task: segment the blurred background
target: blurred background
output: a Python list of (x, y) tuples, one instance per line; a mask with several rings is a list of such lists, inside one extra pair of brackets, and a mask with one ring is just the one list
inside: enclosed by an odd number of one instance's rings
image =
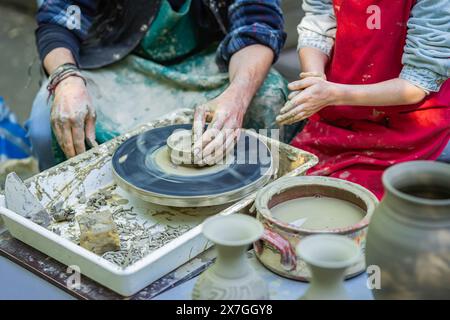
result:
[(23, 127), (24, 121), (28, 118), (34, 97), (39, 88), (40, 70), (35, 46), (34, 35), (35, 26), (34, 15), (37, 9), (36, 0), (0, 0), (0, 189), (2, 188), (7, 174), (14, 171), (24, 179), (28, 178), (38, 172), (37, 162), (31, 155), (30, 145)]
[(0, 0), (0, 96), (3, 96), (5, 102), (16, 115), (20, 123), (26, 120), (30, 111), (32, 102), (39, 86), (40, 72), (35, 45), (34, 36), (35, 25), (34, 16), (37, 6), (35, 0)]

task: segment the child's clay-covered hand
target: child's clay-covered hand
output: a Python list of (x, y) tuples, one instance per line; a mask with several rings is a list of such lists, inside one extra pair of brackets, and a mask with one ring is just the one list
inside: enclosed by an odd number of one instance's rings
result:
[(59, 83), (55, 90), (54, 100), (51, 109), (51, 123), (55, 136), (65, 155), (69, 158), (86, 151), (85, 141), (90, 146), (96, 146), (95, 135), (95, 119), (96, 117), (92, 102), (84, 82), (80, 77), (69, 77)]
[(300, 76), (300, 80), (290, 83), (288, 87), (291, 92), (285, 105), (280, 111), (280, 115), (276, 119), (279, 124), (292, 124), (303, 120), (311, 116), (327, 106), (335, 104), (337, 102), (336, 98), (340, 89), (340, 85), (327, 81), (324, 74), (314, 73), (302, 73)]
[[(321, 78), (325, 80), (327, 79), (325, 74), (321, 72), (301, 72), (299, 76), (299, 79), (303, 79), (309, 77), (317, 77)], [(288, 97), (288, 100), (290, 100), (296, 96), (297, 94), (301, 92), (301, 90), (294, 90), (292, 91), (291, 91)]]

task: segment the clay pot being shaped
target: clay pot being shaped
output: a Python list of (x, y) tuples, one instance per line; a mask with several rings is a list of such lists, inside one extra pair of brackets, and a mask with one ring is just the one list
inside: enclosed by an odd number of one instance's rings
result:
[(203, 223), (202, 230), (203, 234), (206, 238), (214, 243), (217, 251), (217, 257), (215, 263), (199, 277), (192, 294), (192, 298), (196, 300), (265, 300), (269, 299), (268, 288), (266, 284), (257, 274), (248, 261), (246, 253), (249, 245), (260, 238), (263, 232), (263, 228), (262, 224), (252, 217), (241, 214), (234, 214), (229, 216), (218, 216), (209, 218)]
[(192, 130), (176, 130), (171, 134), (167, 140), (167, 145), (170, 159), (174, 164), (179, 165), (181, 164), (186, 165), (193, 165), (194, 159), (193, 161), (192, 142)]
[(336, 235), (323, 235), (315, 235), (304, 238), (297, 247), (297, 253), (302, 260), (305, 261), (311, 273), (310, 285), (306, 292), (300, 299), (313, 300), (345, 300), (349, 299), (344, 284), (345, 271), (357, 262), (361, 254), (360, 249), (356, 243), (347, 237)]
[(366, 263), (372, 272), (369, 272), (369, 283), (376, 299), (450, 299), (450, 165), (431, 161), (414, 161), (395, 165), (386, 170), (382, 178), (385, 190), (385, 195), (375, 212), (368, 230), (366, 250)]

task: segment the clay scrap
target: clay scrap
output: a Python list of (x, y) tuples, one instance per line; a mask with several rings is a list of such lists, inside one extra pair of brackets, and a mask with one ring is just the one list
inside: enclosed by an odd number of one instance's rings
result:
[(107, 252), (120, 250), (120, 240), (116, 225), (112, 219), (112, 215), (110, 211), (100, 211), (98, 212), (94, 212), (83, 214), (77, 217), (80, 230), (80, 246), (96, 254), (101, 255)]

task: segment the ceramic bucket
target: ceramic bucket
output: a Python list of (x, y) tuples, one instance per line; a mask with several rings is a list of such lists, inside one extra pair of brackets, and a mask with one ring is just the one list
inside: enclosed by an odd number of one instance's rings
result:
[[(292, 177), (280, 179), (268, 185), (257, 193), (255, 204), (255, 208), (257, 212), (257, 218), (264, 226), (264, 232), (262, 238), (255, 243), (255, 251), (258, 258), (267, 268), (276, 273), (289, 278), (308, 282), (310, 274), (305, 262), (296, 256), (295, 249), (305, 236), (317, 234), (333, 234), (346, 236), (354, 241), (360, 247), (362, 254), (355, 264), (346, 270), (345, 278), (349, 278), (359, 274), (365, 270), (364, 256), (366, 237), (369, 221), (378, 203), (377, 198), (370, 191), (359, 185), (343, 180), (334, 178), (314, 176)], [(345, 228), (318, 230), (311, 230), (295, 226), (273, 218), (270, 209), (283, 202), (303, 197), (310, 197), (319, 196), (330, 197), (350, 202), (359, 207), (366, 213), (362, 220), (354, 225)]]

